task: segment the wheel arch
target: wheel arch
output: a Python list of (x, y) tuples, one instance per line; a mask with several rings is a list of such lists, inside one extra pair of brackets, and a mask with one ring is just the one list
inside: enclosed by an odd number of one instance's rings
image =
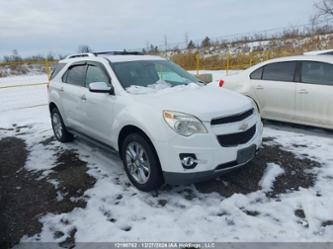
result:
[(165, 183), (165, 181), (159, 156), (155, 147), (152, 141), (144, 131), (138, 127), (134, 125), (125, 125), (121, 130), (119, 134), (118, 139), (119, 153), (120, 157), (123, 161), (124, 166), (130, 180), (132, 181), (132, 177), (126, 168), (128, 168), (128, 166), (126, 166), (126, 160), (124, 160), (122, 151), (123, 143), (126, 139), (127, 136), (131, 134), (137, 134), (141, 135), (144, 139), (151, 147), (150, 154), (155, 154), (155, 159), (157, 163), (156, 167), (154, 167), (154, 176), (153, 180), (149, 182), (148, 188), (146, 187), (143, 188), (139, 187), (137, 181), (136, 183), (132, 182), (135, 186), (141, 190), (146, 191), (150, 191), (155, 189), (159, 187)]
[(54, 102), (50, 102), (49, 105), (49, 110), (51, 114), (52, 109), (56, 108), (56, 109), (60, 110), (59, 109), (55, 103)]
[(61, 109), (60, 106), (59, 106), (54, 102), (50, 102), (49, 105), (49, 109), (50, 115), (52, 114), (52, 110), (55, 108), (57, 109), (60, 114), (63, 121), (66, 126), (68, 126), (67, 121), (64, 110)]
[(127, 136), (134, 133), (138, 133), (144, 137), (152, 147), (157, 156), (157, 157), (159, 161), (159, 156), (158, 156), (156, 148), (155, 148), (154, 144), (147, 134), (144, 131), (138, 127), (134, 125), (126, 125), (121, 129), (119, 134), (117, 143), (118, 147), (119, 156), (122, 158), (121, 149), (122, 149), (122, 145), (124, 141)]
[(248, 95), (245, 95), (252, 100), (255, 104), (257, 107), (257, 109), (260, 115), (261, 110), (260, 106), (256, 100), (252, 97)]

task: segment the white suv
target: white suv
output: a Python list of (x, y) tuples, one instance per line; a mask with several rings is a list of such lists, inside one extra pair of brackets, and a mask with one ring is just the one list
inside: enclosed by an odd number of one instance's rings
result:
[(101, 53), (72, 55), (59, 62), (52, 74), (48, 89), (52, 125), (55, 136), (60, 142), (70, 142), (74, 135), (82, 136), (101, 145), (112, 148), (119, 153), (130, 181), (140, 190), (149, 191), (157, 188), (164, 183), (175, 184), (187, 184), (212, 178), (243, 165), (253, 159), (261, 143), (263, 130), (260, 118), (249, 98), (225, 89), (216, 89), (203, 85), (193, 76), (172, 62), (156, 56), (141, 55), (138, 53), (105, 52)]

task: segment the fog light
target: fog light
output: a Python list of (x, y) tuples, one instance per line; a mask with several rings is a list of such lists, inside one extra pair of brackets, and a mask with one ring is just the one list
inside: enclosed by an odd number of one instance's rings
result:
[(181, 153), (179, 156), (183, 167), (186, 169), (192, 169), (196, 167), (198, 163), (198, 161), (196, 155), (192, 153)]

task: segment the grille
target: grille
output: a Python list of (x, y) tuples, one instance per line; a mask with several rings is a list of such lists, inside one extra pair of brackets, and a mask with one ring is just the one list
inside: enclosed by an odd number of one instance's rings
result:
[(243, 132), (231, 134), (222, 135), (218, 135), (217, 138), (221, 146), (225, 147), (229, 147), (236, 146), (242, 144), (244, 144), (248, 142), (252, 139), (255, 134), (256, 130), (256, 125), (254, 125), (254, 126), (247, 130)]
[(214, 119), (211, 121), (211, 125), (216, 125), (229, 123), (236, 122), (243, 120), (250, 116), (254, 113), (254, 109), (253, 108), (245, 112), (238, 114), (230, 116)]

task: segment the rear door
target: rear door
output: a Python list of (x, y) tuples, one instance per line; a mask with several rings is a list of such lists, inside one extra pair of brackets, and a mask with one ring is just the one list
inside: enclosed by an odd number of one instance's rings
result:
[(88, 65), (86, 77), (86, 98), (84, 110), (85, 114), (85, 119), (84, 124), (85, 134), (93, 138), (105, 143), (109, 143), (111, 134), (111, 130), (113, 121), (113, 113), (114, 103), (116, 96), (112, 95), (108, 93), (100, 93), (90, 92), (88, 89), (90, 83), (97, 82), (104, 82), (111, 86), (111, 79), (105, 67), (102, 63), (96, 62), (88, 62)]
[(296, 119), (303, 123), (317, 125), (327, 127), (333, 127), (333, 65), (328, 63), (309, 61), (301, 61), (299, 67), (299, 75), (298, 82), (296, 85)]
[(62, 104), (65, 114), (66, 123), (69, 127), (82, 132), (83, 130), (83, 123), (85, 114), (83, 106), (84, 102), (85, 84), (85, 79), (86, 71), (87, 67), (86, 62), (78, 62), (71, 65), (63, 76), (62, 80), (63, 82), (61, 89), (60, 89), (62, 97)]
[(277, 120), (290, 121), (294, 118), (295, 112), (295, 94), (296, 86), (295, 81), (296, 61), (289, 61), (287, 62), (280, 62), (272, 63), (265, 65), (262, 69), (262, 75), (261, 79), (255, 79), (252, 83), (255, 89), (256, 94), (258, 98), (261, 109), (261, 114), (263, 118), (265, 118)]

